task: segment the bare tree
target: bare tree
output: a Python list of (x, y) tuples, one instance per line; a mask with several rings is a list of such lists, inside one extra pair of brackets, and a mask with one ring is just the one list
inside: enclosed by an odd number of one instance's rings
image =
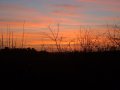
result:
[(73, 49), (71, 45), (74, 41), (74, 39), (73, 39), (69, 41), (67, 47), (69, 51), (73, 51)]
[(107, 31), (107, 36), (110, 41), (111, 42), (113, 47), (119, 49), (120, 49), (120, 26), (115, 24), (115, 26), (114, 24), (111, 28), (108, 24), (107, 26), (108, 30)]
[(59, 53), (60, 52), (62, 51), (61, 45), (61, 41), (62, 43), (63, 38), (64, 37), (60, 36), (60, 26), (61, 25), (57, 24), (57, 29), (52, 28), (50, 24), (48, 27), (49, 32), (50, 30), (50, 35), (48, 34), (46, 34), (48, 38), (52, 40), (54, 43), (55, 41), (55, 45)]
[[(79, 36), (78, 35), (77, 39), (80, 45), (80, 47), (84, 52), (88, 52), (93, 50), (94, 43), (92, 37), (91, 39), (91, 35), (89, 31), (87, 31), (91, 29), (90, 28), (89, 26), (89, 29), (85, 28), (84, 28), (83, 32), (80, 27)], [(80, 51), (81, 51), (81, 50), (80, 49)]]

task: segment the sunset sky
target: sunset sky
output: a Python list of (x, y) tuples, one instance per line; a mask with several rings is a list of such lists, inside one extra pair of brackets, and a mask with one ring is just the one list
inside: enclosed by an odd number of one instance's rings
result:
[(31, 39), (35, 41), (34, 42), (28, 41), (28, 43), (33, 43), (35, 44), (39, 42), (38, 37), (40, 37), (40, 35), (38, 35), (38, 32), (43, 32), (47, 30), (48, 29), (48, 25), (53, 24), (57, 24), (58, 22), (61, 26), (61, 30), (62, 29), (64, 33), (64, 30), (66, 30), (70, 32), (66, 34), (69, 34), (73, 32), (79, 28), (78, 25), (97, 25), (116, 24), (120, 24), (120, 0), (0, 0), (0, 29), (2, 32), (6, 30), (7, 25), (10, 25), (11, 29), (12, 30), (16, 33), (17, 37), (21, 32), (22, 30), (22, 26), (24, 21), (26, 22), (25, 25), (26, 33), (27, 31), (26, 37)]

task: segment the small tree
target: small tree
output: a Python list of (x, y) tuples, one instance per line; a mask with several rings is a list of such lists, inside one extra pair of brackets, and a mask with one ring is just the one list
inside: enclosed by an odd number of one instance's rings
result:
[(120, 26), (119, 26), (115, 24), (116, 25), (114, 25), (110, 28), (107, 24), (108, 31), (107, 32), (107, 36), (111, 43), (115, 50), (116, 49), (120, 49)]
[[(88, 52), (93, 50), (93, 47), (94, 43), (91, 37), (90, 33), (86, 27), (83, 31), (83, 33), (81, 29), (80, 28), (79, 37), (78, 35), (77, 39), (80, 45), (80, 47), (84, 52)], [(90, 31), (90, 28), (89, 29)]]
[(50, 35), (48, 34), (46, 34), (48, 38), (52, 40), (54, 42), (58, 52), (61, 52), (62, 50), (61, 45), (61, 41), (62, 43), (63, 38), (64, 37), (60, 36), (60, 26), (61, 25), (57, 24), (57, 29), (52, 28), (51, 24), (50, 26), (49, 24), (48, 29), (50, 31)]

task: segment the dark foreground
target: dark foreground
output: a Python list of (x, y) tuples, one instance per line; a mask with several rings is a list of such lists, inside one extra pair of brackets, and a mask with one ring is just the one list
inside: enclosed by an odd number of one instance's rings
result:
[[(6, 83), (11, 83), (11, 81), (16, 82), (13, 85), (14, 88), (18, 84), (18, 88), (22, 87), (17, 83), (23, 82), (21, 84), (25, 83), (24, 84), (26, 87), (29, 82), (29, 87), (31, 87), (31, 84), (37, 83), (37, 84), (34, 88), (42, 87), (43, 84), (47, 86), (48, 88), (48, 85), (55, 87), (56, 85), (60, 87), (57, 88), (61, 88), (62, 86), (66, 86), (70, 88), (74, 85), (76, 85), (74, 88), (78, 86), (80, 88), (86, 88), (88, 89), (95, 88), (96, 90), (101, 89), (108, 89), (119, 90), (120, 88), (120, 52), (118, 51), (107, 52), (87, 53), (71, 52), (73, 53), (68, 52), (64, 53), (53, 53), (41, 52), (37, 52), (33, 50), (22, 50), (18, 49), (20, 50), (1, 50), (0, 53), (0, 71), (1, 75), (0, 79), (4, 81), (6, 85)], [(38, 84), (41, 83), (43, 83), (42, 84)]]

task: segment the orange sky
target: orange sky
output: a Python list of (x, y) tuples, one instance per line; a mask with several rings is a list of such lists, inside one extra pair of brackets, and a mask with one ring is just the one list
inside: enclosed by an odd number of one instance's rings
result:
[(52, 25), (52, 29), (57, 29), (56, 25), (59, 23), (60, 25), (60, 34), (64, 39), (63, 43), (66, 43), (68, 40), (68, 42), (76, 38), (76, 34), (77, 36), (80, 29), (80, 26), (82, 25), (83, 32), (86, 29), (84, 28), (83, 27), (85, 27), (89, 28), (87, 26), (88, 24), (91, 28), (90, 32), (92, 37), (93, 33), (101, 35), (100, 34), (106, 31), (106, 27), (99, 25), (107, 25), (107, 24), (111, 25), (116, 24), (120, 24), (120, 10), (119, 12), (120, 4), (120, 0), (72, 0), (18, 0), (4, 0), (0, 1), (0, 2), (0, 34), (4, 33), (4, 37), (6, 37), (5, 35), (7, 31), (7, 28), (9, 28), (10, 32), (13, 32), (14, 34), (14, 38), (17, 39), (18, 43), (20, 42), (22, 37), (23, 26), (24, 20), (25, 22), (25, 26), (24, 24), (25, 32), (25, 37), (26, 45), (31, 45), (35, 46), (43, 43), (46, 44), (54, 44), (43, 34), (47, 33), (50, 34), (48, 27), (50, 25)]

